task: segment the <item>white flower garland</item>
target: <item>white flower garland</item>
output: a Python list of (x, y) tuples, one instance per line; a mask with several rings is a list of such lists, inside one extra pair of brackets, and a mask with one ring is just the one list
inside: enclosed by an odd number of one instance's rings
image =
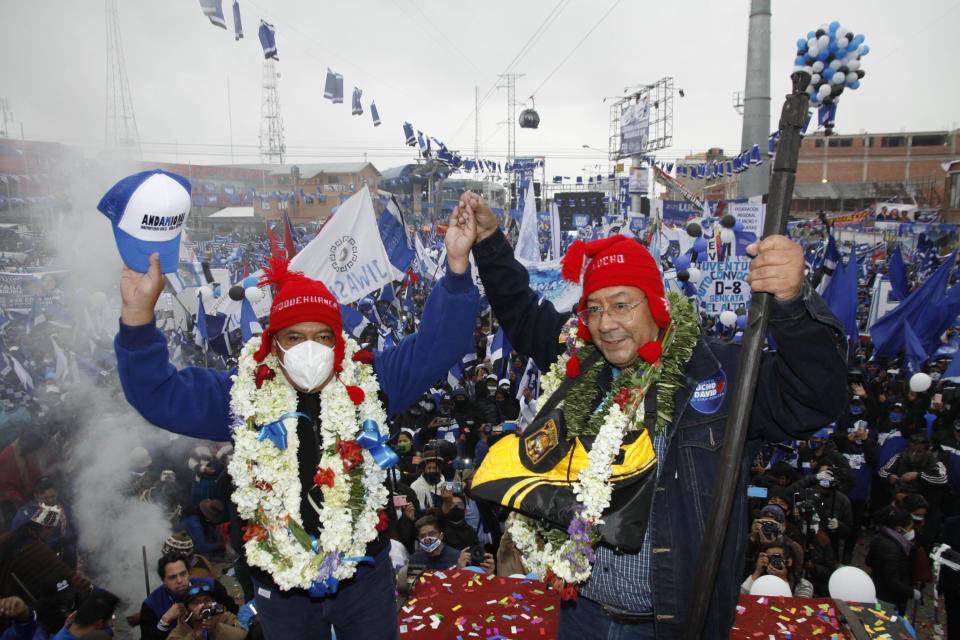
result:
[[(579, 474), (571, 489), (582, 506), (580, 518), (596, 527), (603, 523), (602, 514), (609, 506), (613, 487), (608, 481), (612, 472), (612, 463), (618, 453), (626, 434), (643, 424), (644, 412), (643, 402), (639, 402), (631, 419), (613, 402), (588, 454), (588, 465)], [(518, 514), (510, 528), (510, 532), (527, 568), (540, 576), (545, 576), (549, 570), (567, 583), (579, 583), (588, 579), (592, 570), (592, 562), (579, 541), (569, 538), (557, 548), (543, 536), (547, 531), (534, 520)], [(566, 364), (574, 351), (568, 348), (541, 378), (542, 396), (548, 399), (566, 377)], [(576, 337), (577, 325), (573, 319), (562, 329), (561, 339), (578, 351), (585, 343)]]
[(309, 588), (318, 577), (321, 563), (335, 557), (332, 575), (339, 581), (354, 576), (357, 564), (342, 559), (362, 557), (368, 543), (376, 537), (380, 511), (387, 502), (386, 475), (367, 450), (363, 450), (363, 475), (364, 497), (361, 508), (350, 508), (351, 480), (334, 448), (337, 440), (356, 440), (366, 419), (375, 420), (382, 436), (387, 434), (387, 417), (378, 397), (379, 385), (372, 366), (354, 362), (352, 358), (360, 347), (343, 333), (346, 344), (341, 381), (363, 389), (364, 399), (359, 406), (353, 404), (344, 385), (334, 377), (320, 393), (321, 449), (320, 467), (333, 470), (333, 486), (322, 485), (323, 504), (319, 516), (323, 528), (312, 550), (294, 536), (290, 525), (300, 528), (301, 487), (299, 477), (297, 417), (286, 417), (287, 447), (280, 450), (269, 438), (258, 442), (259, 428), (297, 410), (297, 393), (281, 373), (278, 359), (271, 353), (262, 362), (276, 373), (272, 379), (264, 380), (260, 389), (256, 388), (256, 371), (261, 364), (252, 359), (260, 344), (260, 337), (253, 337), (243, 348), (231, 391), (231, 410), (234, 416), (234, 455), (228, 468), (237, 488), (232, 497), (241, 518), (250, 522), (244, 546), (248, 563), (268, 571), (281, 589)]

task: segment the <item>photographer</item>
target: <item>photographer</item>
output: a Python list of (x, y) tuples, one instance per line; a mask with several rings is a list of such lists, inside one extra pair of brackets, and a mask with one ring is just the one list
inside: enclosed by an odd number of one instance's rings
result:
[(797, 542), (785, 536), (786, 515), (782, 508), (776, 505), (766, 505), (752, 524), (747, 546), (746, 573), (754, 571), (762, 548), (772, 544), (791, 547), (792, 557), (796, 559), (797, 566), (803, 566), (803, 549)]
[(813, 597), (813, 587), (810, 581), (798, 576), (795, 570), (793, 551), (790, 546), (776, 543), (764, 545), (758, 555), (753, 573), (745, 579), (741, 585), (741, 593), (748, 593), (753, 583), (763, 575), (773, 575), (785, 581), (789, 586), (794, 597)]
[(212, 587), (207, 582), (191, 581), (184, 600), (185, 613), (178, 618), (178, 624), (168, 637), (169, 640), (194, 640), (198, 639), (221, 640), (242, 640), (247, 637), (247, 633), (235, 615), (214, 600)]

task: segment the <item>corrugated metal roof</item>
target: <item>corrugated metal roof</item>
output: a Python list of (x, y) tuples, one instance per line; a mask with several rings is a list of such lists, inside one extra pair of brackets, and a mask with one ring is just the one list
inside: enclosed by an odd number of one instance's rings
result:
[(292, 167), (295, 166), (299, 167), (301, 178), (311, 178), (321, 173), (332, 174), (354, 174), (359, 173), (368, 167), (372, 168), (375, 173), (379, 176), (379, 172), (373, 164), (368, 162), (341, 162), (339, 163), (319, 163), (301, 164), (285, 166), (272, 170), (270, 175), (289, 175)]

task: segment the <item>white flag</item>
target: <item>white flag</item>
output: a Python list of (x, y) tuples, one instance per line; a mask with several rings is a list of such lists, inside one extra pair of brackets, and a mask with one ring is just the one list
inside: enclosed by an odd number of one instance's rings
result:
[(69, 372), (69, 363), (66, 355), (62, 348), (57, 343), (53, 336), (51, 336), (51, 340), (55, 357), (56, 366), (55, 373), (56, 380), (65, 380)]
[(552, 202), (550, 206), (551, 243), (551, 260), (557, 261), (561, 258), (562, 245), (559, 212), (556, 202)]
[(528, 186), (524, 204), (521, 226), (514, 252), (515, 257), (522, 262), (532, 263), (541, 261), (538, 234), (538, 226), (535, 195), (532, 180)]
[(301, 271), (308, 277), (323, 282), (342, 305), (353, 302), (395, 280), (401, 280), (405, 275), (391, 264), (379, 233), (372, 202), (368, 187), (364, 186), (361, 190), (344, 202), (318, 235), (291, 260), (289, 269)]

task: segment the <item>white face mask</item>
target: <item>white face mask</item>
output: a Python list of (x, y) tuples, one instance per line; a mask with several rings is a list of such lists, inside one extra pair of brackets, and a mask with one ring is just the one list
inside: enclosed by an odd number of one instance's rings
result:
[(311, 340), (300, 342), (286, 351), (277, 341), (277, 345), (284, 355), (281, 364), (291, 381), (303, 390), (312, 391), (325, 382), (333, 371), (334, 355), (334, 349)]
[(906, 540), (910, 541), (914, 540), (915, 536), (916, 533), (914, 529), (910, 529), (910, 530), (904, 533), (903, 535)]

